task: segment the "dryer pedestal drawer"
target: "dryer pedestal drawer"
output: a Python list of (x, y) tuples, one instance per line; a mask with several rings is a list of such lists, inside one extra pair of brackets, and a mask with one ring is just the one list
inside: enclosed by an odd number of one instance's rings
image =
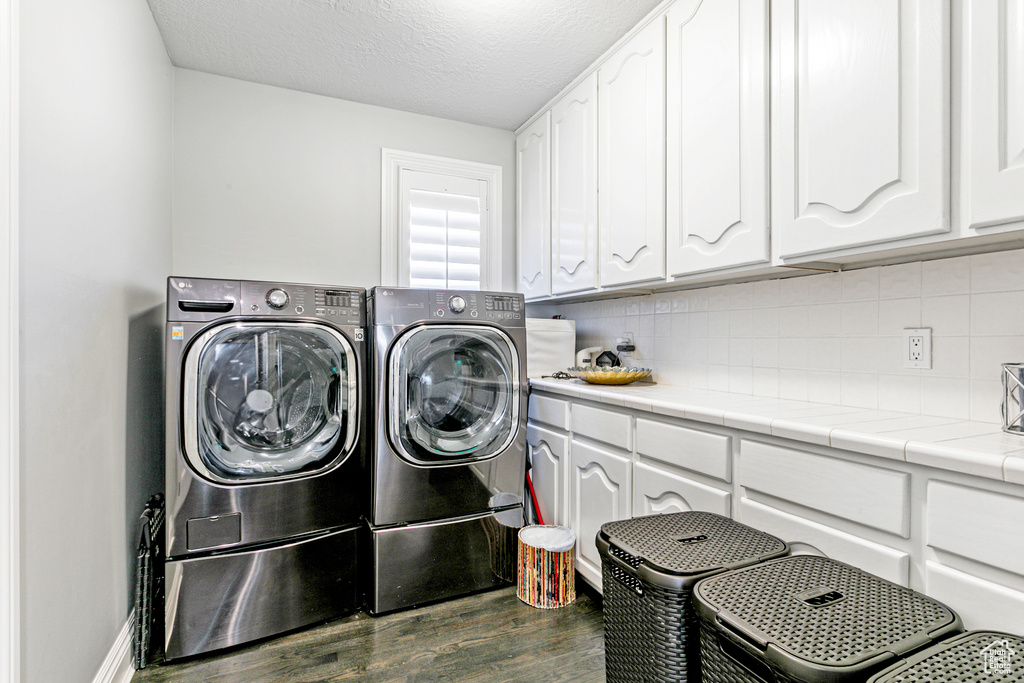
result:
[(170, 660), (232, 646), (340, 616), (358, 608), (356, 552), (359, 526), (352, 527), (300, 541), (244, 552), (234, 552), (166, 563), (165, 636), (166, 659)]
[(494, 564), (501, 561), (502, 549), (494, 545), (497, 541), (492, 531), (497, 525), (494, 521), (496, 514), (503, 526), (509, 526), (508, 518), (517, 515), (522, 519), (522, 507), (497, 513), (414, 525), (385, 528), (370, 528), (372, 575), (366, 598), (368, 609), (373, 615), (411, 607), (485, 589), (510, 585), (495, 573), (502, 570)]

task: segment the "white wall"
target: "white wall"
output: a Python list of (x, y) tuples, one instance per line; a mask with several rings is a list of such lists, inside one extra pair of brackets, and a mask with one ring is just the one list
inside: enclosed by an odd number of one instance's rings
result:
[(514, 135), (510, 132), (308, 94), (181, 69), (175, 69), (174, 141), (173, 270), (179, 275), (325, 283), (370, 287), (380, 283), (380, 181), (381, 147), (487, 163), (503, 167), (503, 250), (506, 267), (502, 275), (503, 288), (514, 289)]
[[(1024, 362), (1024, 250), (1017, 250), (769, 281), (728, 285), (607, 301), (538, 307), (530, 315), (561, 314), (576, 321), (577, 349), (593, 346), (613, 347), (618, 334), (634, 332), (637, 349), (635, 363), (654, 369), (657, 382), (747, 394), (925, 414), (998, 423), (1001, 394), (1000, 363)], [(925, 326), (933, 330), (933, 367), (927, 370), (902, 368), (902, 329)]]
[(170, 221), (172, 69), (147, 4), (136, 0), (33, 0), (21, 3), (20, 269), (21, 273), (21, 430), (22, 676), (24, 681), (91, 681), (128, 616), (131, 587), (127, 560), (128, 510), (152, 483), (129, 478), (147, 476), (128, 466), (134, 437), (126, 431), (127, 386), (148, 383), (130, 376), (128, 368), (147, 369), (129, 358), (129, 321), (164, 299), (164, 278), (170, 273)]

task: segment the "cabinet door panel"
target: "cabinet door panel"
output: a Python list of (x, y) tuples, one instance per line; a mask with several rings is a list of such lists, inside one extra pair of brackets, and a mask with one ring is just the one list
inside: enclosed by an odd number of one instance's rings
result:
[(569, 525), (577, 535), (576, 558), (577, 569), (594, 587), (601, 588), (601, 560), (594, 541), (603, 523), (630, 517), (631, 466), (629, 460), (608, 451), (574, 440), (571, 445), (570, 503)]
[(763, 0), (687, 0), (677, 2), (667, 14), (667, 254), (670, 276), (768, 261), (768, 28), (767, 3)]
[(567, 465), (568, 443), (568, 436), (528, 423), (527, 432), (527, 447), (531, 465), (531, 477), (539, 508), (545, 524), (553, 524), (560, 525), (565, 523), (565, 470)]
[(742, 497), (739, 503), (739, 521), (791, 542), (801, 542), (809, 544), (831, 558), (852, 564), (883, 578), (903, 586), (909, 586), (910, 555), (906, 552), (887, 547), (810, 520), (778, 510)]
[(804, 255), (948, 231), (949, 8), (946, 3), (923, 0), (866, 0), (844, 3), (809, 0), (782, 0), (772, 3), (772, 45), (776, 74), (773, 105), (773, 226), (782, 258)]
[(551, 108), (552, 234), (552, 292), (557, 294), (597, 288), (597, 78), (594, 72)]
[(965, 4), (964, 39), (962, 164), (964, 169), (961, 200), (966, 224), (969, 228), (982, 231), (996, 225), (1024, 221), (1024, 0), (968, 0)]
[(599, 194), (600, 280), (603, 285), (625, 284), (661, 278), (665, 276), (665, 146), (664, 142), (665, 52), (664, 17), (651, 22), (618, 50), (598, 71), (599, 125)]
[(643, 463), (635, 463), (634, 468), (633, 515), (637, 516), (692, 511), (712, 512), (727, 517), (731, 516), (731, 495), (727, 492), (712, 488), (663, 469)]
[(982, 629), (999, 630), (1014, 633), (1024, 633), (1024, 593), (929, 561), (925, 563), (925, 590), (928, 595), (948, 605), (960, 615), (967, 629)]
[(528, 299), (544, 298), (549, 294), (550, 280), (550, 112), (546, 112), (517, 137), (517, 195), (519, 290)]

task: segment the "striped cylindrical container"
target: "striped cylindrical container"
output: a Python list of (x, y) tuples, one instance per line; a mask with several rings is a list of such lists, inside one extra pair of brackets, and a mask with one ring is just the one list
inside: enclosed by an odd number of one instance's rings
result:
[(550, 525), (539, 526), (535, 525), (520, 529), (518, 536), (518, 570), (517, 593), (520, 600), (532, 606), (540, 608), (560, 608), (575, 601), (575, 533), (567, 527)]

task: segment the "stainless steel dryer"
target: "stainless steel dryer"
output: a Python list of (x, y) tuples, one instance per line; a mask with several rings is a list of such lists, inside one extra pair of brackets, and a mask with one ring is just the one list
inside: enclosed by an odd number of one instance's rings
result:
[(372, 323), (376, 432), (374, 455), (371, 459), (372, 496), (369, 529), (373, 560), (366, 601), (371, 612), (381, 613), (505, 584), (493, 569), (488, 535), (497, 514), (507, 527), (511, 518), (522, 520), (525, 453), (526, 383), (524, 367), (526, 351), (525, 309), (522, 294), (376, 287), (367, 298)]
[(366, 512), (365, 475), (365, 290), (355, 288), (172, 277), (168, 281), (166, 364), (167, 390), (165, 658), (173, 659), (235, 645), (337, 616), (359, 607), (356, 555), (360, 515)]

